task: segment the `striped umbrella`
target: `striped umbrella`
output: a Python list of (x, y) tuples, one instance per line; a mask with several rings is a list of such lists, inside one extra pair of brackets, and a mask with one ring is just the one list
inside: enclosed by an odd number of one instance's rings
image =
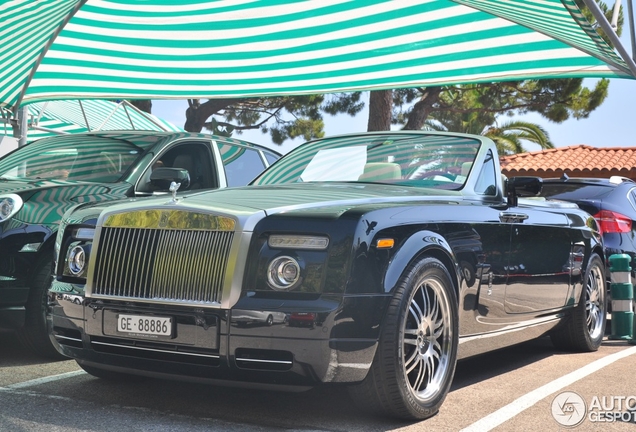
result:
[(636, 78), (636, 66), (628, 56), (619, 56), (599, 37), (572, 0), (245, 0), (0, 0), (0, 106), (16, 111), (21, 104), (53, 99), (113, 98), (140, 99), (226, 98), (319, 93), (539, 78), (591, 77)]
[[(38, 102), (27, 105), (29, 117), (28, 124), (27, 142), (53, 135), (95, 131), (118, 130), (182, 131), (183, 129), (153, 115), (143, 112), (126, 101), (118, 102), (103, 100), (59, 100), (55, 101)], [(11, 135), (13, 131), (9, 122), (0, 122), (0, 134)], [(10, 113), (6, 112), (5, 118), (10, 117)]]

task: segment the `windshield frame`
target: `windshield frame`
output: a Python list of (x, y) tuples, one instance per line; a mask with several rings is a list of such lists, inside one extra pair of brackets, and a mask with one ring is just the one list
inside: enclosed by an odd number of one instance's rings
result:
[(307, 142), (288, 153), (249, 184), (254, 185), (269, 185), (299, 183), (326, 182), (338, 182), (368, 184), (384, 184), (459, 191), (465, 187), (468, 175), (475, 164), (483, 146), (483, 142), (479, 137), (461, 134), (415, 131), (387, 131), (382, 132), (341, 135)]

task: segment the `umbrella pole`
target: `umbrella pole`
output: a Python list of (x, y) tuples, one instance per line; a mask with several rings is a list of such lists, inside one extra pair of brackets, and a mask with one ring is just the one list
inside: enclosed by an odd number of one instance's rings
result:
[(18, 138), (18, 146), (21, 147), (27, 144), (28, 124), (28, 118), (29, 114), (28, 109), (25, 105), (19, 109), (17, 122), (14, 125), (14, 137)]

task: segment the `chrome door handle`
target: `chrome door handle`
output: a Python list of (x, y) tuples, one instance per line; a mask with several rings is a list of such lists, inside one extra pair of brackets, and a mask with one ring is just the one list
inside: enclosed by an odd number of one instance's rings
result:
[(529, 218), (528, 214), (518, 213), (501, 212), (499, 216), (501, 222), (506, 223), (512, 223), (521, 222)]

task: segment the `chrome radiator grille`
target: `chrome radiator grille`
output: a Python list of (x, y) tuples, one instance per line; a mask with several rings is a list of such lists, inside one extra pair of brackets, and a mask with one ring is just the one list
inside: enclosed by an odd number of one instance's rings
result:
[(132, 299), (203, 304), (220, 302), (234, 231), (219, 231), (176, 229), (147, 229), (114, 227), (104, 227), (101, 232), (92, 280), (92, 291), (94, 295)]

